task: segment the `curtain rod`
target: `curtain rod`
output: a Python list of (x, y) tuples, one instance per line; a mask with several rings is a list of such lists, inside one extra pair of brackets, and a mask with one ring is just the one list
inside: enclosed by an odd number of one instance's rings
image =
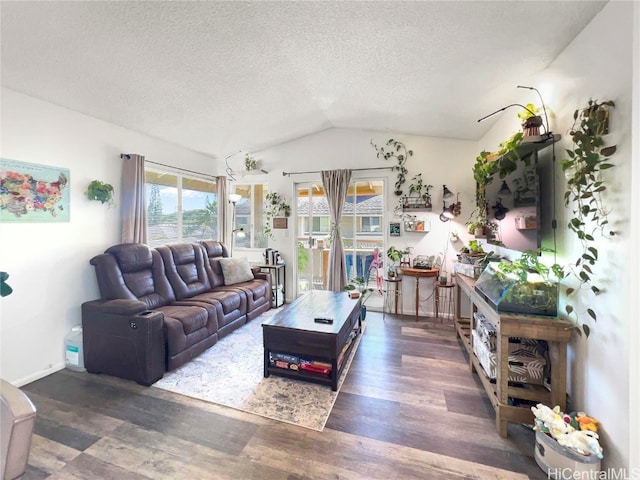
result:
[[(190, 170), (161, 163), (144, 159), (145, 163), (149, 163), (185, 172), (196, 174), (201, 176), (208, 177), (213, 179), (217, 179), (217, 177), (213, 175)], [(130, 154), (121, 154), (121, 159), (130, 159)]]
[[(369, 168), (361, 168), (351, 169), (351, 171), (355, 171), (376, 170), (393, 170), (394, 167), (373, 167)], [(283, 176), (287, 176), (305, 174), (320, 173), (323, 171), (306, 171), (304, 172), (283, 172)]]

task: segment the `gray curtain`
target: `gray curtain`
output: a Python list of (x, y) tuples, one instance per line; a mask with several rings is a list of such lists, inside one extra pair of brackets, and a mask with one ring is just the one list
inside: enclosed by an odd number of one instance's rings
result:
[(230, 223), (227, 205), (228, 205), (227, 192), (227, 180), (225, 176), (216, 176), (216, 182), (218, 206), (218, 211), (219, 219), (218, 224), (219, 232), (219, 236), (218, 240), (228, 245), (227, 241), (230, 236), (230, 229), (229, 227)]
[(122, 154), (123, 163), (121, 189), (121, 212), (122, 228), (121, 239), (122, 243), (147, 243), (147, 227), (145, 193), (145, 157), (137, 154)]
[(329, 211), (331, 219), (331, 243), (328, 264), (328, 290), (337, 292), (343, 291), (347, 281), (347, 276), (343, 242), (339, 225), (351, 177), (351, 170), (341, 169), (342, 170), (321, 171), (323, 185), (328, 203)]

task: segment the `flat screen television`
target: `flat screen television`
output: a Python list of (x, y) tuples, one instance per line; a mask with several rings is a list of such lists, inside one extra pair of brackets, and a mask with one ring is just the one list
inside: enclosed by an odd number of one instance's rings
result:
[[(516, 170), (502, 179), (496, 174), (493, 182), (486, 186), (486, 197), (489, 204), (489, 218), (500, 226), (494, 236), (487, 239), (488, 243), (502, 246), (508, 249), (523, 252), (528, 250), (537, 251), (542, 245), (543, 238), (551, 234), (552, 230), (554, 193), (553, 188), (553, 161), (551, 148), (544, 148), (552, 142), (548, 141), (544, 144), (535, 144), (527, 148), (520, 157), (529, 159), (528, 164), (523, 160), (518, 160)], [(506, 186), (510, 193), (505, 190)]]

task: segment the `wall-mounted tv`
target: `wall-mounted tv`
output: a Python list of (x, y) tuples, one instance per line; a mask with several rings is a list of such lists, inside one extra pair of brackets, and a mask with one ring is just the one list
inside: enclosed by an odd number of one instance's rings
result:
[(522, 252), (528, 250), (535, 251), (542, 246), (542, 239), (552, 231), (553, 211), (553, 171), (552, 148), (539, 152), (552, 143), (551, 139), (545, 142), (526, 144), (520, 148), (520, 158), (517, 162), (517, 169), (501, 180), (497, 174), (492, 182), (486, 188), (486, 197), (489, 204), (489, 219), (498, 224), (499, 228), (495, 235), (487, 243), (501, 245), (508, 249)]

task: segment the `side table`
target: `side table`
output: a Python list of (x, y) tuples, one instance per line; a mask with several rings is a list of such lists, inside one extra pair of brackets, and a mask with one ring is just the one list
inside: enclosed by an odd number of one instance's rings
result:
[(285, 302), (286, 274), (285, 264), (273, 265), (275, 264), (261, 264), (257, 265), (261, 270), (270, 273), (271, 278), (272, 298), (272, 307), (275, 308), (282, 306)]
[(398, 277), (389, 278), (385, 277), (384, 280), (385, 286), (384, 290), (385, 294), (383, 309), (383, 319), (386, 312), (387, 313), (392, 313), (398, 314), (398, 304), (400, 304), (400, 312), (403, 313), (402, 300), (402, 279)]
[(445, 284), (438, 282), (436, 284), (435, 309), (435, 317), (438, 318), (442, 315), (445, 315), (449, 318), (454, 319), (455, 317), (454, 290), (456, 285), (450, 282)]
[(437, 277), (439, 273), (439, 269), (428, 269), (412, 268), (405, 267), (398, 269), (401, 275), (413, 276), (416, 280), (415, 295), (415, 320), (418, 321), (419, 307), (419, 282), (420, 278), (425, 277)]

